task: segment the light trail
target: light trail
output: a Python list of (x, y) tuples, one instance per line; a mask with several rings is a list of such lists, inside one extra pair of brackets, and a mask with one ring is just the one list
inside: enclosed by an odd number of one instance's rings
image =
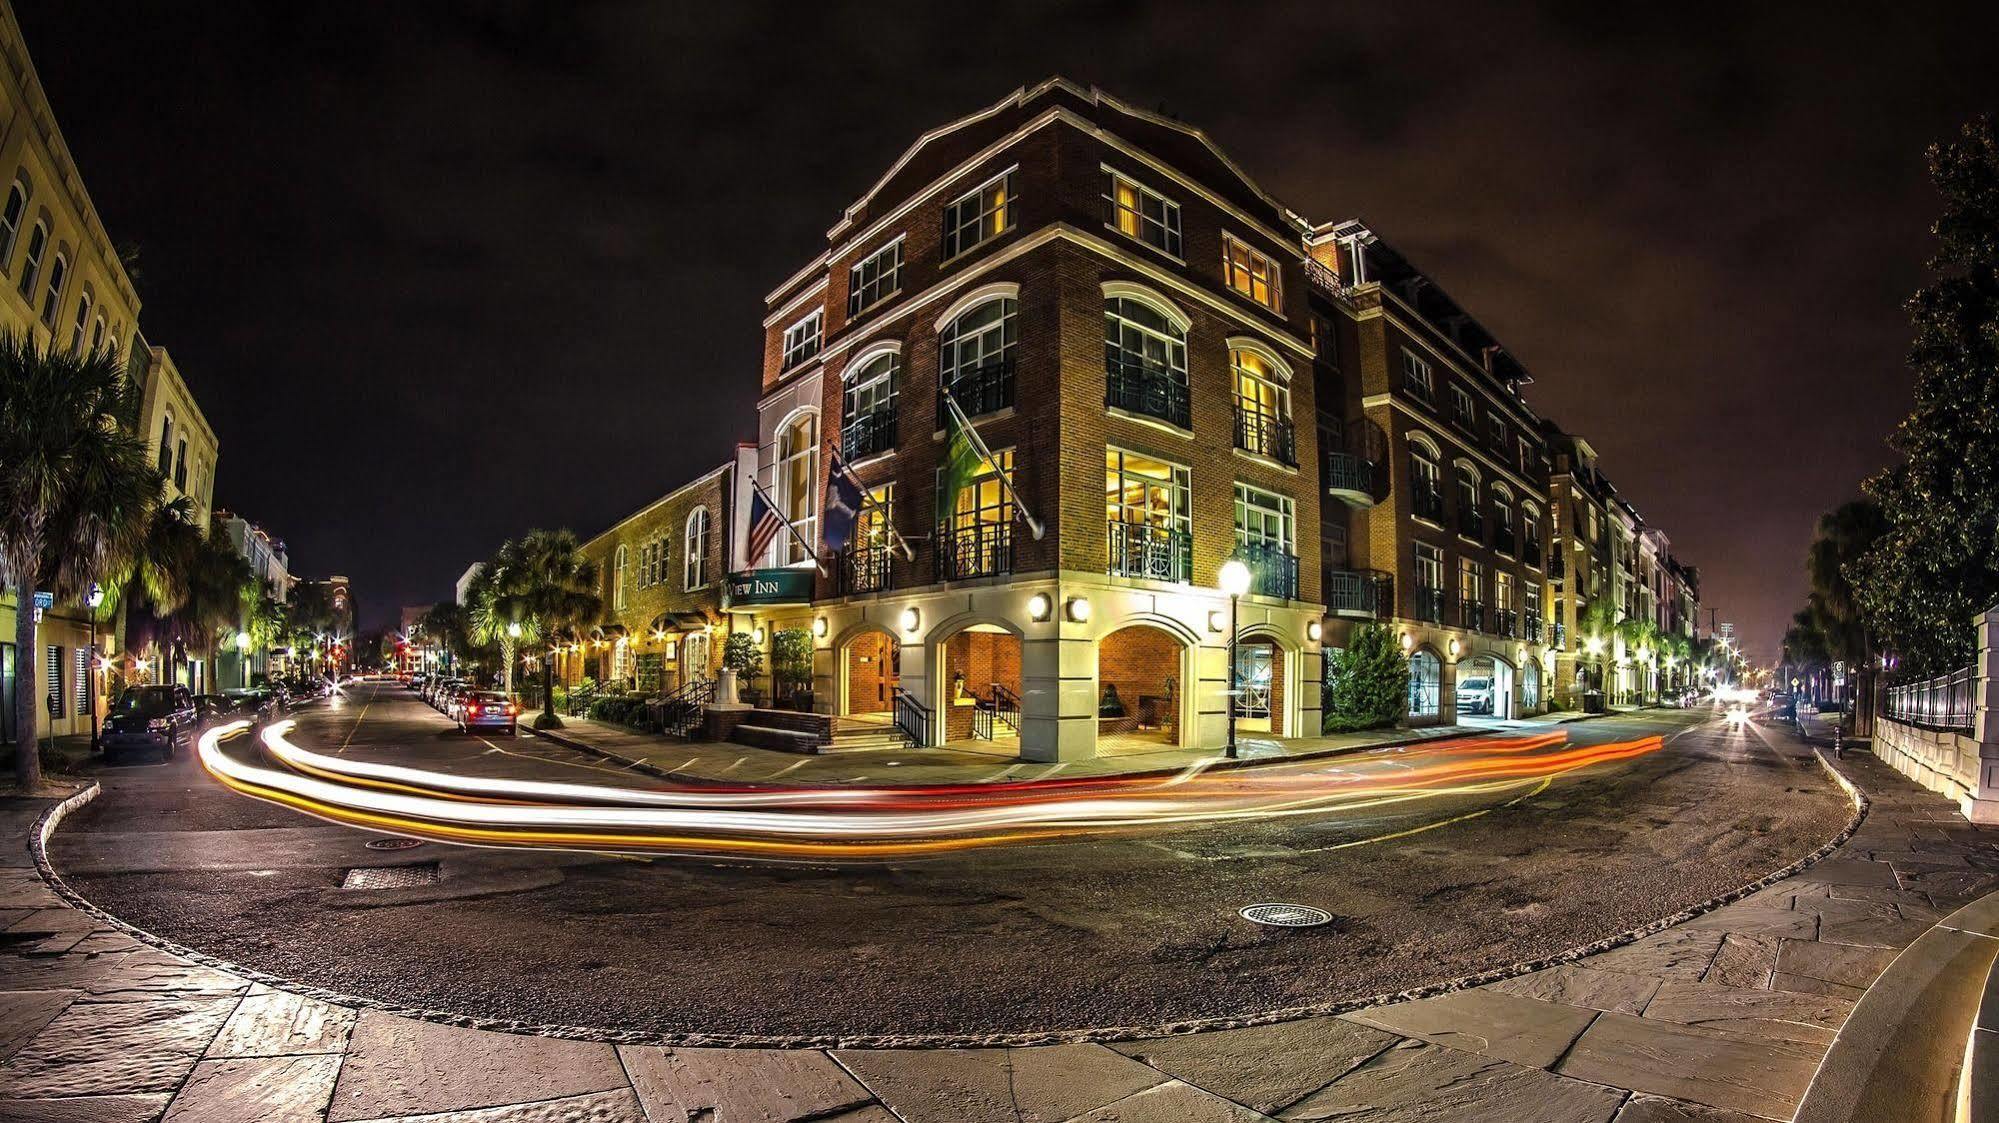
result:
[(1373, 773), (1345, 762), (1329, 768), (1210, 770), (1206, 761), (1169, 776), (1049, 779), (941, 786), (729, 787), (663, 785), (649, 788), (467, 776), (312, 752), (289, 741), (293, 721), (267, 726), (260, 740), (274, 768), (224, 751), (222, 744), (250, 728), (243, 721), (212, 729), (198, 741), (198, 758), (211, 776), (233, 790), (339, 823), (472, 845), (627, 852), (825, 859), (907, 857), (1091, 833), (1113, 833), (1370, 810), (1447, 797), (1491, 795), (1546, 782), (1575, 769), (1641, 757), (1663, 746), (1658, 736), (1593, 746), (1569, 746), (1564, 734), (1442, 742), (1388, 760), (1394, 771)]

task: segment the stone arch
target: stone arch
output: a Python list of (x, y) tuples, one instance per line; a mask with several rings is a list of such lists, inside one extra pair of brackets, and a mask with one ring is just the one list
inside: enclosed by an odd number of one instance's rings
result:
[(1197, 742), (1199, 721), (1197, 656), (1200, 638), (1181, 621), (1144, 612), (1123, 618), (1102, 629), (1093, 645), (1096, 662), (1098, 755), (1123, 748), (1142, 752), (1154, 747), (1186, 746)]
[(1238, 727), (1279, 737), (1299, 736), (1307, 732), (1299, 729), (1302, 708), (1299, 693), (1304, 681), (1302, 657), (1303, 646), (1297, 637), (1267, 622), (1244, 626), (1237, 634), (1237, 661), (1233, 673), (1224, 672), (1235, 699)]
[[(924, 664), (929, 670), (920, 701), (932, 711), (932, 738), (937, 744), (973, 739), (973, 730), (981, 725), (976, 713), (981, 702), (1002, 703), (1001, 691), (1010, 692), (1017, 707), (1023, 690), (1024, 633), (1019, 625), (999, 615), (968, 610), (933, 624), (923, 637)], [(992, 741), (1008, 739), (998, 724), (994, 724)], [(1008, 731), (1017, 741), (1018, 717)]]
[(899, 686), (902, 638), (888, 622), (863, 619), (843, 629), (830, 645), (834, 675), (834, 714), (841, 716), (869, 716), (877, 714), (894, 714), (894, 691)]

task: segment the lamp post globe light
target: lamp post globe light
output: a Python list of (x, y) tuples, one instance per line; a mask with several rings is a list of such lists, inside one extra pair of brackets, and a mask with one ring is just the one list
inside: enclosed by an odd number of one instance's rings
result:
[(1227, 739), (1226, 756), (1232, 760), (1238, 757), (1237, 738), (1237, 644), (1239, 599), (1250, 587), (1252, 575), (1248, 566), (1237, 557), (1225, 560), (1217, 573), (1217, 587), (1229, 597), (1230, 607), (1227, 654), (1228, 673), (1227, 710)]
[[(84, 603), (90, 611), (91, 657), (88, 666), (92, 679), (96, 680), (102, 669), (103, 659), (97, 643), (97, 611), (104, 602), (105, 594), (101, 584), (93, 582), (84, 596)], [(98, 710), (101, 697), (97, 681), (91, 683), (91, 750), (93, 754), (100, 751), (100, 722)]]
[(248, 673), (247, 658), (252, 643), (251, 638), (247, 631), (239, 630), (236, 634), (234, 642), (238, 653), (239, 677), (239, 688), (248, 689)]

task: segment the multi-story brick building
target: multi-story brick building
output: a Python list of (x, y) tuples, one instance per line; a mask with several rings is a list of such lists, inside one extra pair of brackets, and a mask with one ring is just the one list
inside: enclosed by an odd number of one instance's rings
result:
[[(763, 611), (772, 627), (803, 622), (816, 634), (815, 697), (820, 711), (855, 717), (901, 700), (905, 728), (930, 744), (991, 738), (1040, 761), (1173, 744), (1218, 745), (1225, 736), (1229, 599), (1215, 588), (1224, 558), (1245, 557), (1255, 578), (1240, 604), (1238, 725), (1283, 736), (1319, 729), (1321, 586), (1318, 541), (1316, 393), (1301, 220), (1260, 188), (1198, 130), (1054, 79), (924, 135), (831, 226), (825, 251), (769, 295), (755, 476), (808, 543), (817, 542), (827, 464), (821, 446), (834, 437), (878, 503), (857, 545), (828, 563), (811, 604)], [(939, 514), (937, 477), (946, 431), (939, 387), (948, 387), (998, 461)], [(755, 565), (811, 566), (809, 552), (786, 534)], [(912, 549), (896, 552), (889, 525)]]

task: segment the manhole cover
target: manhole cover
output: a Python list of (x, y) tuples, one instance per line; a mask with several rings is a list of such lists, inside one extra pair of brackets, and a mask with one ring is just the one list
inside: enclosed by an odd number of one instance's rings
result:
[(371, 890), (410, 888), (436, 884), (439, 878), (439, 866), (435, 863), (420, 863), (406, 866), (353, 868), (347, 872), (341, 887), (345, 889)]
[(1303, 928), (1324, 925), (1333, 919), (1332, 914), (1319, 908), (1304, 905), (1284, 903), (1260, 903), (1247, 906), (1239, 910), (1239, 916), (1259, 925), (1291, 928)]
[(423, 845), (421, 840), (408, 838), (392, 837), (371, 840), (364, 844), (367, 849), (378, 851), (398, 851), (411, 849)]

